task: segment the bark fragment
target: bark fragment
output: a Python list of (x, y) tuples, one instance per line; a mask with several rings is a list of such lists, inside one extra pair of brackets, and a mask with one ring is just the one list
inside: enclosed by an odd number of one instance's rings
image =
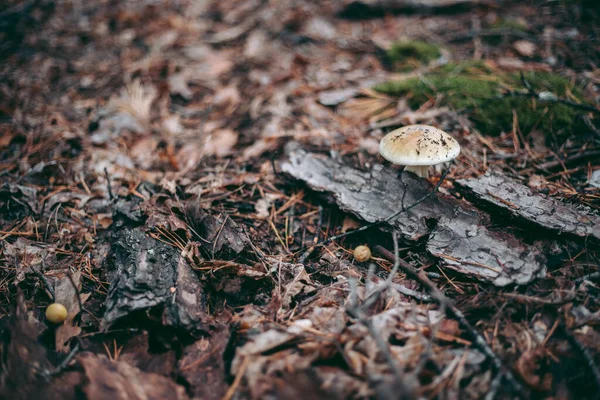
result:
[[(398, 211), (401, 207), (404, 195), (404, 205), (410, 205), (430, 191), (431, 186), (426, 180), (420, 179), (411, 174), (403, 173), (399, 177), (393, 170), (375, 166), (371, 172), (360, 171), (336, 162), (330, 158), (307, 152), (292, 144), (285, 149), (289, 159), (282, 164), (282, 170), (297, 179), (304, 181), (312, 190), (329, 193), (333, 196), (338, 206), (344, 211), (349, 212), (368, 222), (381, 221)], [(405, 240), (416, 241), (429, 234), (429, 229), (426, 224), (426, 219), (453, 215), (453, 206), (435, 197), (431, 197), (390, 223), (399, 231)], [(404, 184), (408, 189), (405, 195)]]
[[(425, 238), (428, 252), (445, 265), (459, 273), (490, 282), (497, 286), (512, 284), (526, 284), (545, 273), (544, 259), (539, 248), (521, 242), (510, 232), (492, 232), (484, 226), (485, 217), (478, 211), (466, 210), (458, 201), (432, 196), (390, 222), (391, 226), (400, 232), (405, 240), (414, 241)], [(390, 169), (377, 166), (370, 172), (359, 171), (328, 158), (306, 152), (291, 144), (287, 149), (288, 158), (282, 165), (282, 170), (297, 179), (305, 181), (313, 190), (332, 194), (339, 207), (371, 223), (381, 221), (400, 210), (403, 196), (405, 206), (409, 206), (431, 190), (431, 185), (425, 179), (418, 179), (409, 173), (402, 173), (399, 177)], [(432, 231), (428, 226), (428, 221), (439, 221)]]
[(495, 286), (502, 286), (513, 284), (524, 285), (545, 274), (544, 258), (537, 247), (524, 244), (513, 235), (505, 232), (496, 232), (488, 230), (482, 223), (481, 217), (476, 212), (457, 209), (457, 214), (452, 218), (442, 217), (427, 242), (427, 249), (430, 254), (440, 259), (446, 267), (478, 279), (492, 282)]
[(137, 310), (145, 309), (163, 304), (165, 308), (166, 324), (183, 327), (186, 331), (193, 332), (205, 330), (208, 319), (206, 312), (206, 298), (199, 280), (179, 250), (162, 242), (147, 236), (141, 228), (123, 230), (117, 234), (107, 261), (111, 286), (107, 298), (103, 326), (107, 327), (119, 318)]
[(578, 238), (600, 240), (600, 216), (588, 209), (563, 203), (553, 198), (544, 196), (533, 191), (528, 187), (506, 176), (495, 173), (490, 173), (474, 179), (460, 179), (456, 181), (458, 187), (475, 200), (485, 205), (504, 210), (517, 221), (525, 222), (559, 234), (565, 234)]

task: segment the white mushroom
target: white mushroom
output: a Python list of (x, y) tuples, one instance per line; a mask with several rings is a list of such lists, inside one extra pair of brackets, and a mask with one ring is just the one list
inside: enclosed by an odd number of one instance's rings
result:
[(445, 132), (432, 126), (424, 125), (409, 125), (393, 131), (386, 135), (380, 142), (380, 154), (389, 161), (395, 164), (406, 166), (405, 171), (412, 172), (420, 177), (426, 178), (429, 176), (428, 171), (430, 166), (449, 162), (458, 156), (460, 152), (460, 145), (455, 139)]

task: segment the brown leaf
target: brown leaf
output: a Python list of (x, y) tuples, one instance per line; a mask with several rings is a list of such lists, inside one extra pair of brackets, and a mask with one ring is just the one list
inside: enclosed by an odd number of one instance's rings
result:
[(237, 144), (238, 138), (238, 134), (230, 129), (221, 129), (214, 132), (209, 138), (206, 142), (204, 146), (205, 155), (209, 156), (211, 155), (215, 155), (218, 157), (224, 157), (229, 155), (233, 153), (233, 147)]
[(551, 390), (552, 382), (552, 375), (549, 373), (544, 373), (541, 369), (544, 359), (544, 353), (542, 349), (537, 349), (539, 350), (527, 351), (522, 354), (517, 362), (516, 367), (517, 372), (521, 375), (522, 379), (531, 387), (539, 391), (547, 391)]
[(82, 353), (77, 359), (84, 369), (88, 380), (83, 390), (88, 400), (131, 400), (188, 399), (184, 388), (168, 378), (152, 373), (146, 373), (122, 361), (110, 361), (104, 356), (97, 356), (91, 353)]
[[(80, 311), (79, 303), (77, 297), (77, 292), (81, 287), (80, 279), (81, 275), (80, 271), (72, 274), (73, 283), (77, 286), (77, 291), (66, 275), (55, 284), (55, 302), (62, 304), (67, 308), (68, 312), (67, 318), (62, 325), (57, 328), (55, 334), (55, 342), (56, 350), (60, 352), (69, 352), (69, 346), (65, 343), (73, 337), (78, 336), (81, 332), (81, 327), (74, 325), (74, 319)], [(89, 298), (90, 293), (80, 294), (82, 305)]]
[(225, 369), (224, 354), (230, 336), (227, 326), (221, 331), (216, 332), (211, 336), (200, 340), (186, 347), (178, 365), (179, 375), (185, 378), (191, 388), (192, 393), (196, 398), (209, 399), (221, 399), (227, 390), (226, 373)]
[(513, 46), (518, 53), (523, 56), (528, 57), (532, 57), (535, 53), (536, 49), (536, 45), (533, 43), (529, 41), (525, 40), (519, 40), (515, 42), (514, 41)]
[(10, 334), (6, 335), (3, 329), (3, 339), (0, 344), (0, 399), (24, 399), (43, 398), (40, 392), (43, 387), (40, 372), (46, 370), (51, 366), (46, 356), (46, 349), (37, 341), (43, 327), (26, 308), (22, 293), (18, 291), (17, 298), (17, 303), (10, 322)]

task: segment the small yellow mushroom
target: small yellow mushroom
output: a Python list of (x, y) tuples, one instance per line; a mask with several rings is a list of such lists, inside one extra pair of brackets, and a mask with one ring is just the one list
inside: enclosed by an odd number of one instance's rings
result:
[(59, 324), (65, 321), (67, 317), (68, 312), (65, 306), (61, 304), (57, 303), (53, 303), (48, 306), (45, 314), (48, 321), (54, 324)]
[(355, 259), (359, 262), (364, 262), (368, 261), (371, 257), (371, 250), (365, 245), (359, 245), (354, 249), (354, 253), (353, 254)]

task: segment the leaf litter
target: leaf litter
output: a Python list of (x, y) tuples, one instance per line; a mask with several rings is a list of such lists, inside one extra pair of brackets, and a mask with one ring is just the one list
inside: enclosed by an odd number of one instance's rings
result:
[[(598, 367), (598, 208), (598, 74), (597, 11), (587, 3), (502, 4), (468, 0), (389, 2), (384, 1), (304, 2), (99, 2), (55, 7), (49, 1), (13, 1), (0, 15), (2, 65), (0, 69), (0, 293), (0, 395), (13, 398), (298, 398), (410, 398), (553, 397), (590, 398), (600, 386)], [(411, 123), (432, 124), (451, 133), (462, 144), (462, 154), (442, 179), (420, 180), (389, 165), (378, 156), (378, 141), (390, 130)], [(501, 122), (476, 120), (496, 109), (477, 95), (482, 84), (502, 104), (520, 104), (501, 110)], [(68, 308), (67, 322), (55, 327), (45, 321), (44, 309), (55, 300)], [(360, 263), (351, 256), (357, 245), (369, 245), (374, 258)], [(391, 83), (403, 86), (401, 92), (377, 92)], [(420, 50), (434, 54), (422, 59)]]

